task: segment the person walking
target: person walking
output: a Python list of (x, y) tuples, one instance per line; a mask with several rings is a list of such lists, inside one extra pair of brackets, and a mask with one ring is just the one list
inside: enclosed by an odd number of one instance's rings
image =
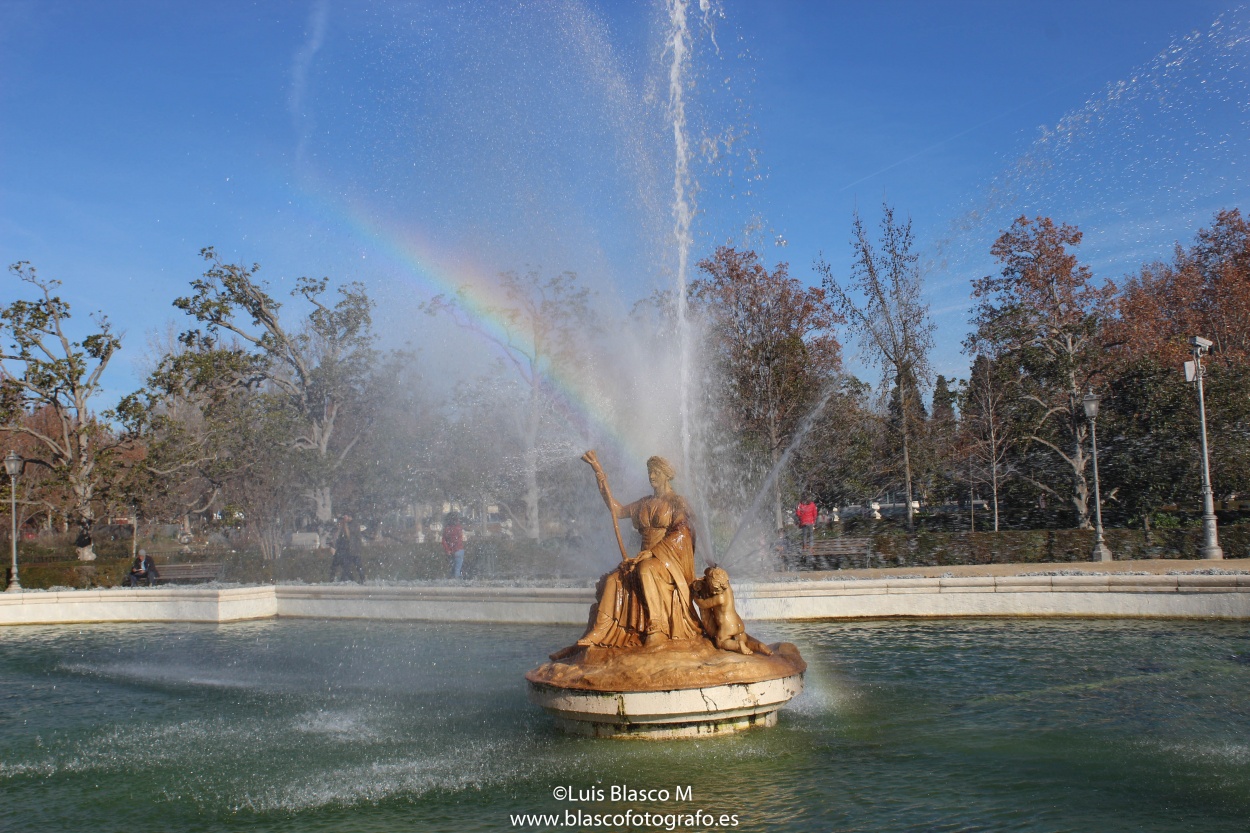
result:
[(814, 546), (814, 531), (818, 516), (818, 507), (810, 495), (805, 497), (803, 501), (798, 504), (795, 511), (796, 519), (800, 528), (802, 549), (809, 554)]
[(461, 578), (464, 559), (464, 532), (460, 515), (454, 511), (449, 513), (444, 523), (442, 535), (442, 546), (448, 557), (452, 559), (452, 577), (457, 580)]
[(336, 576), (344, 580), (353, 580), (363, 584), (364, 580), (363, 566), (358, 553), (358, 540), (351, 515), (345, 514), (339, 519), (338, 536), (332, 550), (333, 556), (330, 573), (330, 582), (337, 581)]

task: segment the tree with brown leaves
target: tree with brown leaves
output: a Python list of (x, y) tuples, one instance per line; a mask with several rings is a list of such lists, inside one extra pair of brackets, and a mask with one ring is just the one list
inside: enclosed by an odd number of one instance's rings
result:
[[(741, 437), (765, 451), (771, 468), (775, 468), (795, 439), (797, 430), (825, 393), (841, 366), (840, 347), (832, 331), (838, 317), (829, 306), (824, 289), (805, 286), (789, 275), (786, 263), (779, 263), (769, 272), (754, 251), (722, 246), (697, 266), (703, 276), (690, 285), (692, 304), (710, 324), (709, 333), (715, 357), (727, 381), (727, 405)], [(780, 479), (774, 477), (772, 495), (774, 523), (778, 529), (784, 525)]]
[(1150, 264), (1126, 283), (1119, 300), (1119, 314), (1113, 326), (1119, 354), (1128, 360), (1148, 356), (1165, 364), (1176, 365), (1190, 357), (1189, 337), (1199, 334), (1213, 341), (1212, 361), (1218, 362), (1250, 362), (1250, 224), (1237, 209), (1219, 211), (1210, 228), (1200, 230), (1193, 245), (1186, 249), (1178, 245), (1170, 262)]
[(1075, 226), (1057, 225), (1049, 218), (1019, 218), (996, 241), (990, 251), (1001, 265), (1000, 273), (973, 281), (975, 331), (966, 342), (967, 351), (979, 353), (1004, 366), (1013, 376), (1016, 418), (1020, 420), (1020, 435), (1032, 448), (1044, 450), (1056, 475), (1029, 478), (1038, 489), (1062, 499), (1063, 493), (1055, 480), (1068, 479), (1068, 493), (1080, 528), (1090, 527), (1087, 426), (1081, 402), (1082, 395), (1098, 378), (1103, 363), (1103, 325), (1112, 312), (1115, 287), (1109, 282), (1097, 287), (1089, 269), (1070, 251), (1081, 243), (1082, 234)]

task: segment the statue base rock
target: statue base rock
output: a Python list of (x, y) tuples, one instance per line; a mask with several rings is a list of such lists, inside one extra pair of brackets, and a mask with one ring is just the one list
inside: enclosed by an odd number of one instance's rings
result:
[(756, 652), (748, 655), (718, 649), (705, 639), (666, 642), (660, 645), (625, 648), (586, 647), (527, 672), (529, 699), (555, 716), (557, 725), (566, 731), (599, 737), (661, 739), (718, 735), (776, 723), (778, 710), (802, 690), (806, 665), (795, 646), (785, 642), (771, 645), (772, 656)]

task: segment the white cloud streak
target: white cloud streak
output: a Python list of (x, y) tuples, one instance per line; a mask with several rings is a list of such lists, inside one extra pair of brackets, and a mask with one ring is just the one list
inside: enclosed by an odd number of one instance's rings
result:
[(299, 136), (298, 151), (301, 155), (308, 135), (311, 119), (305, 111), (305, 99), (309, 72), (316, 55), (324, 43), (329, 13), (329, 0), (315, 0), (310, 11), (307, 28), (307, 36), (304, 42), (294, 55), (291, 71), (291, 86), (288, 98), (288, 109), (291, 115), (294, 127)]

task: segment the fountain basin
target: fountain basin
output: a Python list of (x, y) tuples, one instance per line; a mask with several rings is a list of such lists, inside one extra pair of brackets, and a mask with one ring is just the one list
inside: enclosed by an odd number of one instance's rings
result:
[(662, 804), (586, 800), (585, 812), (737, 813), (740, 829), (825, 833), (831, 830), (1039, 830), (1245, 833), (1250, 807), (1250, 775), (1243, 738), (1250, 736), (1250, 715), (1235, 695), (1250, 688), (1250, 637), (1243, 622), (1146, 619), (931, 619), (771, 623), (759, 633), (802, 646), (804, 692), (779, 712), (777, 728), (691, 742), (597, 742), (552, 731), (552, 717), (526, 700), (518, 681), (544, 651), (575, 634), (573, 627), (277, 618), (221, 625), (184, 623), (0, 628), (0, 691), (7, 708), (0, 722), (0, 786), (6, 830), (249, 831), (505, 830), (511, 813), (559, 813), (580, 806), (552, 798), (556, 785), (691, 788), (693, 798)]
[(653, 692), (621, 691), (592, 691), (563, 688), (529, 681), (529, 699), (552, 715), (557, 726), (567, 732), (605, 738), (670, 739), (725, 734), (756, 727), (776, 725), (778, 710), (804, 689), (802, 673), (781, 678), (756, 683), (734, 684)]
[(527, 672), (528, 699), (551, 714), (559, 728), (577, 734), (611, 738), (666, 739), (726, 734), (750, 728), (776, 725), (778, 710), (802, 691), (805, 663), (792, 643), (770, 645), (771, 655), (756, 653), (748, 655), (715, 649), (706, 639), (693, 642), (671, 642), (656, 648), (582, 648)]

